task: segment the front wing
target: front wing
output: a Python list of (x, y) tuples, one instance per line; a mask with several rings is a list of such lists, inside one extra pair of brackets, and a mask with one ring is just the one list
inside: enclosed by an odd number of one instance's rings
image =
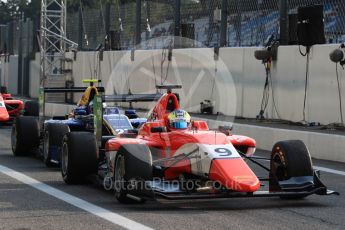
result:
[(180, 190), (178, 184), (170, 184), (166, 181), (158, 181), (146, 181), (144, 186), (135, 186), (134, 183), (132, 187), (139, 189), (134, 189), (127, 195), (132, 198), (142, 199), (140, 198), (149, 199), (159, 199), (159, 198), (171, 200), (200, 199), (230, 198), (260, 197), (283, 197), (287, 198), (302, 197), (308, 196), (313, 194), (322, 195), (339, 195), (339, 193), (328, 189), (321, 181), (317, 172), (316, 171), (311, 179), (313, 181), (306, 181), (307, 178), (299, 180), (290, 180), (295, 182), (288, 183), (287, 181), (284, 185), (289, 187), (281, 187), (281, 190), (269, 191), (243, 192), (230, 191), (225, 189), (215, 192), (188, 192)]

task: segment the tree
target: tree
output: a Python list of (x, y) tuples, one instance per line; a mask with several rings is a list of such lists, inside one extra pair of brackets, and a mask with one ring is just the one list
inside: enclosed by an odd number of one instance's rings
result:
[(16, 19), (24, 14), (25, 19), (26, 18), (32, 18), (36, 17), (40, 14), (40, 10), (41, 0), (31, 0), (29, 3), (29, 0), (7, 0), (7, 2), (6, 3), (2, 1), (0, 3), (0, 23), (6, 23), (8, 22)]
[(9, 10), (10, 14), (13, 18), (15, 18), (22, 14), (22, 13), (26, 7), (28, 3), (28, 0), (7, 0), (7, 3), (6, 3)]

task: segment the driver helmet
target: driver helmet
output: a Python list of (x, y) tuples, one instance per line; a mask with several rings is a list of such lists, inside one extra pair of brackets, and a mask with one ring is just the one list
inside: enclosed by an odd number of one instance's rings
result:
[(190, 115), (186, 111), (179, 109), (177, 109), (170, 113), (168, 116), (169, 127), (173, 129), (187, 129), (190, 123), (191, 119)]

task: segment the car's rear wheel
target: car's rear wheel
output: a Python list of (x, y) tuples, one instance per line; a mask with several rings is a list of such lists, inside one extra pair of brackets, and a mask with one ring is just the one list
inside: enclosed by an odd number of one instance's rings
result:
[(61, 149), (63, 141), (63, 136), (64, 138), (65, 134), (69, 132), (69, 128), (68, 125), (56, 123), (47, 123), (45, 129), (44, 139), (43, 150), (43, 160), (47, 167), (51, 167), (57, 164), (52, 163), (52, 156), (55, 161), (60, 161)]
[(26, 117), (21, 116), (16, 118), (14, 123), (12, 127), (11, 138), (11, 143), (12, 151), (15, 156), (24, 156), (31, 155), (34, 151), (38, 149), (40, 141), (39, 123), (37, 118), (30, 116)]
[(119, 150), (115, 159), (114, 174), (114, 184), (115, 196), (120, 203), (142, 203), (146, 200), (142, 198), (138, 199), (134, 199), (130, 196), (131, 194), (131, 190), (137, 190), (136, 186), (145, 186), (145, 181), (152, 180), (152, 157), (149, 148), (145, 145), (131, 144), (123, 145)]
[[(311, 157), (309, 152), (306, 146), (302, 141), (298, 140), (289, 140), (287, 141), (281, 141), (276, 143), (272, 149), (271, 158), (270, 181), (275, 181), (277, 182), (287, 180), (292, 177), (313, 176), (313, 170)], [(287, 195), (285, 196), (281, 196), (281, 198), (286, 199), (300, 199), (305, 197), (307, 195)]]
[(97, 172), (98, 160), (98, 151), (95, 137), (93, 133), (85, 132), (69, 132), (64, 136), (63, 141), (61, 155), (61, 171), (63, 179), (67, 184), (77, 184), (85, 181), (86, 176)]

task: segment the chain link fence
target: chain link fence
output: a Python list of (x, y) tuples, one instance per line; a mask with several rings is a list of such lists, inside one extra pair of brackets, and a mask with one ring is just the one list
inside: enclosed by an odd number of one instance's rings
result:
[(277, 38), (279, 31), (279, 1), (263, 0), (259, 0), (251, 1), (247, 0), (243, 1), (237, 0), (229, 1), (228, 10), (229, 14), (228, 19), (228, 24), (229, 22), (227, 33), (228, 37), (227, 42), (228, 46), (258, 46), (263, 44), (265, 40), (268, 36), (274, 34)]
[(288, 0), (288, 6), (289, 14), (297, 13), (297, 8), (301, 6), (311, 5), (316, 4), (322, 4), (324, 9), (324, 22), (326, 42), (329, 43), (340, 43), (345, 42), (345, 0)]
[[(267, 37), (273, 34), (276, 38), (280, 37), (280, 1), (275, 0), (157, 0), (94, 0), (94, 4), (73, 9), (68, 9), (67, 20), (67, 38), (79, 44), (79, 50), (95, 50), (102, 43), (107, 50), (126, 50), (131, 49), (140, 41), (144, 41), (163, 36), (181, 36), (189, 38), (198, 42), (190, 45), (192, 47), (200, 46), (213, 47), (222, 45), (230, 47), (243, 46), (262, 46)], [(289, 17), (297, 13), (297, 7), (316, 4), (324, 4), (324, 15), (325, 35), (327, 43), (340, 43), (345, 42), (345, 0), (286, 0), (287, 5), (286, 12)], [(20, 19), (0, 26), (0, 51), (18, 55), (20, 45), (19, 40), (23, 41), (21, 46), (25, 47), (29, 44), (30, 51), (37, 51), (37, 35), (35, 31), (39, 28), (37, 23), (31, 24), (31, 29), (23, 25), (27, 22)], [(143, 48), (149, 49), (162, 47), (164, 42), (157, 44), (150, 44)], [(222, 28), (225, 33), (225, 43), (221, 44)], [(226, 20), (222, 22), (222, 12), (226, 14)], [(140, 10), (136, 9), (139, 1)], [(25, 36), (32, 36), (24, 41)]]
[[(221, 24), (224, 0), (180, 0), (180, 10), (178, 10), (178, 0), (153, 0), (141, 1), (139, 15), (140, 13), (140, 34), (136, 35), (138, 9), (137, 11), (137, 1), (114, 0), (109, 2), (101, 1), (90, 9), (86, 8), (73, 13), (68, 13), (69, 23), (67, 27), (67, 32), (70, 39), (80, 44), (82, 37), (82, 49), (93, 49), (100, 44), (108, 44), (109, 49), (132, 49), (138, 40), (143, 41), (163, 36), (180, 35), (195, 40), (204, 46), (209, 47), (220, 46), (221, 26), (226, 26), (226, 46), (232, 47), (239, 46), (258, 46), (263, 45), (266, 38), (272, 34), (279, 39), (280, 23), (280, 1), (274, 0), (226, 0), (226, 24)], [(324, 4), (325, 34), (327, 43), (339, 43), (345, 41), (345, 1), (339, 0), (287, 0), (287, 15), (297, 14), (297, 7), (315, 4)], [(148, 48), (161, 48), (156, 44), (151, 44)], [(176, 23), (180, 23), (179, 27)]]
[(34, 20), (28, 19), (18, 19), (8, 23), (0, 25), (0, 54), (17, 54), (26, 55), (34, 51), (38, 51), (37, 37), (37, 25)]

